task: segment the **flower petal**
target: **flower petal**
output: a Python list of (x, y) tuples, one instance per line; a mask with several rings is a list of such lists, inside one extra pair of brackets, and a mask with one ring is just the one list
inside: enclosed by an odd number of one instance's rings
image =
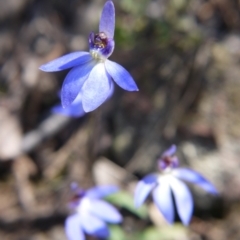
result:
[(214, 194), (218, 194), (218, 192), (214, 186), (200, 174), (197, 172), (193, 170), (186, 168), (177, 168), (179, 169), (175, 169), (172, 173), (174, 176), (181, 179), (197, 185), (199, 186), (208, 192)]
[(168, 182), (168, 177), (161, 177), (160, 180), (159, 186), (156, 187), (153, 191), (153, 199), (158, 208), (168, 222), (172, 224), (174, 220), (174, 210), (173, 199), (172, 199), (170, 186)]
[(86, 192), (86, 196), (90, 198), (103, 198), (109, 195), (117, 192), (118, 190), (119, 192), (119, 188), (115, 186), (110, 186), (111, 185), (107, 186), (98, 186), (90, 189)]
[(63, 108), (62, 105), (57, 105), (52, 108), (52, 112), (56, 114), (61, 114), (66, 116), (75, 117), (81, 117), (86, 114), (84, 110), (83, 111), (82, 103), (81, 98), (82, 100), (81, 94), (78, 94), (78, 95), (74, 101), (73, 101), (71, 105), (66, 108)]
[(70, 68), (87, 63), (88, 61), (92, 60), (92, 59), (91, 55), (87, 52), (79, 51), (81, 52), (74, 52), (63, 56), (49, 62), (40, 66), (39, 69), (46, 72), (52, 72), (59, 71)]
[(115, 10), (114, 5), (112, 1), (107, 1), (104, 6), (102, 12), (102, 14), (100, 20), (99, 28), (99, 32), (104, 32), (107, 36), (108, 38), (112, 38), (114, 37), (115, 23)]
[(162, 157), (169, 156), (170, 156), (174, 155), (177, 149), (176, 145), (172, 144), (174, 145), (172, 145), (165, 151), (164, 152), (162, 155)]
[(79, 94), (84, 83), (89, 75), (95, 64), (96, 63), (92, 61), (88, 63), (72, 69), (67, 75), (63, 83), (61, 95), (62, 106), (64, 107), (68, 107), (74, 100), (78, 95)]
[(101, 238), (107, 238), (109, 235), (109, 231), (107, 226), (104, 221), (103, 221), (92, 215), (87, 213), (85, 213), (81, 215), (81, 225), (84, 231), (88, 234), (100, 237)]
[(118, 85), (125, 90), (130, 91), (138, 91), (138, 88), (135, 82), (127, 70), (125, 69), (120, 65), (116, 63), (109, 60), (106, 60), (105, 62), (105, 66), (107, 71), (109, 74)]
[(157, 184), (157, 175), (155, 174), (150, 174), (146, 176), (140, 181), (139, 181), (135, 189), (134, 198), (134, 202), (136, 208), (140, 207), (146, 199), (149, 194), (152, 190)]
[(67, 236), (68, 240), (85, 240), (85, 237), (83, 232), (81, 228), (81, 219), (79, 214), (75, 214), (68, 217), (65, 222), (65, 232)]
[(171, 176), (171, 179), (169, 176), (169, 182), (174, 195), (174, 197), (176, 204), (177, 210), (180, 218), (184, 225), (188, 225), (191, 219), (193, 210), (193, 201), (191, 193), (188, 188), (184, 183), (177, 179)]
[(102, 200), (95, 199), (91, 199), (91, 203), (92, 207), (89, 211), (95, 216), (103, 220), (104, 221), (112, 223), (118, 223), (122, 221), (122, 217), (115, 207), (106, 202)]
[(111, 81), (110, 77), (107, 74), (103, 63), (98, 63), (92, 70), (87, 80), (84, 84), (82, 88), (82, 98), (83, 108), (85, 112), (89, 112), (94, 110), (102, 104), (108, 97), (110, 95), (111, 87), (110, 81)]
[(78, 118), (84, 116), (86, 114), (83, 109), (82, 106), (72, 106), (65, 108), (61, 107), (63, 106), (61, 105), (60, 104), (55, 106), (51, 109), (52, 113), (57, 114), (58, 114), (71, 117), (74, 118)]

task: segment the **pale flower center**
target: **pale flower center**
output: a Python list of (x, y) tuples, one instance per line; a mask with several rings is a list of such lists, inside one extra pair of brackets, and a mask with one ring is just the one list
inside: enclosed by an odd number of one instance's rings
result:
[(91, 207), (91, 203), (89, 199), (86, 197), (84, 197), (80, 202), (79, 206), (76, 208), (76, 211), (81, 214), (83, 214), (88, 213)]
[(90, 53), (93, 58), (99, 62), (104, 62), (106, 59), (107, 58), (103, 56), (98, 50), (94, 49), (89, 51), (91, 52)]

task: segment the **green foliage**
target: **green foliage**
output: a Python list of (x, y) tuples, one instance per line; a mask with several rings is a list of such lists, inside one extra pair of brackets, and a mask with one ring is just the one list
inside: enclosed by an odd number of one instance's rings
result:
[(166, 226), (160, 228), (158, 227), (150, 227), (145, 229), (147, 230), (143, 231), (143, 232), (139, 239), (140, 240), (170, 240), (185, 239), (187, 234), (186, 229), (186, 228), (179, 224), (180, 225)]
[(109, 240), (161, 240), (172, 240), (187, 239), (187, 234), (188, 236), (187, 230), (185, 227), (179, 224), (176, 224), (172, 226), (154, 227), (150, 227), (146, 228), (142, 231), (138, 232), (127, 233), (123, 230), (121, 226), (110, 226), (110, 235)]
[(126, 240), (126, 235), (125, 233), (120, 226), (116, 225), (112, 225), (114, 226), (110, 226), (110, 238), (108, 239), (115, 240)]
[(147, 5), (149, 1), (150, 0), (138, 0), (136, 4), (136, 1), (134, 0), (122, 0), (120, 3), (121, 6), (123, 10), (124, 10), (132, 14), (143, 14), (144, 10), (145, 10)]
[(134, 205), (133, 198), (128, 192), (124, 191), (120, 191), (120, 192), (111, 195), (106, 198), (106, 200), (119, 207), (124, 208), (128, 210), (139, 217), (143, 219), (146, 219), (148, 216), (147, 210), (146, 206), (143, 206), (137, 209), (136, 209)]
[(126, 49), (127, 48), (131, 48), (135, 43), (135, 36), (132, 31), (129, 30), (124, 28), (123, 26), (117, 25), (116, 24), (115, 33), (115, 40), (118, 46), (118, 47), (122, 47)]

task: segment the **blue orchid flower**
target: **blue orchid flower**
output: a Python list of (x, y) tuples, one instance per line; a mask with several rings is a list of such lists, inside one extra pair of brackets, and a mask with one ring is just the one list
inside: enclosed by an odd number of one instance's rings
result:
[(152, 192), (153, 200), (156, 205), (167, 221), (172, 224), (174, 221), (174, 203), (172, 198), (172, 194), (173, 194), (176, 205), (177, 212), (181, 220), (184, 225), (188, 225), (191, 219), (192, 214), (193, 210), (193, 201), (192, 196), (188, 188), (185, 183), (180, 180), (189, 182), (195, 184), (199, 186), (208, 192), (213, 194), (217, 194), (215, 187), (196, 171), (186, 168), (179, 168), (179, 161), (175, 153), (177, 148), (173, 144), (169, 149), (164, 152), (161, 157), (158, 161), (158, 166), (161, 174), (153, 173), (146, 176), (137, 184), (135, 191), (134, 200), (136, 208), (137, 207), (141, 206), (151, 192)]
[(85, 234), (91, 235), (100, 238), (105, 238), (109, 237), (109, 230), (107, 226), (106, 222), (113, 223), (119, 223), (122, 221), (122, 217), (120, 214), (112, 205), (100, 199), (114, 193), (119, 189), (114, 186), (107, 186), (95, 187), (90, 189), (86, 191), (78, 188), (77, 184), (73, 184), (72, 188), (75, 194), (69, 206), (77, 212), (68, 217), (65, 222), (65, 230), (68, 240), (85, 240)]
[(64, 80), (61, 93), (61, 101), (64, 108), (68, 107), (81, 92), (82, 104), (84, 112), (89, 112), (94, 110), (102, 104), (108, 97), (113, 85), (113, 80), (122, 88), (128, 91), (138, 91), (138, 88), (135, 82), (127, 70), (120, 65), (112, 61), (108, 60), (114, 49), (115, 44), (114, 40), (115, 20), (115, 9), (112, 1), (107, 1), (103, 8), (99, 26), (99, 33), (95, 34), (92, 32), (89, 37), (89, 46), (90, 52), (75, 52), (65, 55), (41, 66), (40, 69), (46, 72), (53, 72), (62, 70), (72, 68)]

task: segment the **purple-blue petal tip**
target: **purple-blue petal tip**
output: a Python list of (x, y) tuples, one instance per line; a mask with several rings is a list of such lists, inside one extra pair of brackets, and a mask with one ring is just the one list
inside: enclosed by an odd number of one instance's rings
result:
[(175, 154), (177, 150), (177, 148), (175, 144), (171, 145), (168, 149), (163, 152), (162, 157), (171, 156)]
[(112, 38), (112, 40), (114, 36), (115, 24), (115, 10), (114, 5), (112, 1), (107, 1), (104, 6), (102, 12), (102, 14), (100, 20), (99, 28), (99, 32), (104, 32), (107, 36), (108, 38)]

